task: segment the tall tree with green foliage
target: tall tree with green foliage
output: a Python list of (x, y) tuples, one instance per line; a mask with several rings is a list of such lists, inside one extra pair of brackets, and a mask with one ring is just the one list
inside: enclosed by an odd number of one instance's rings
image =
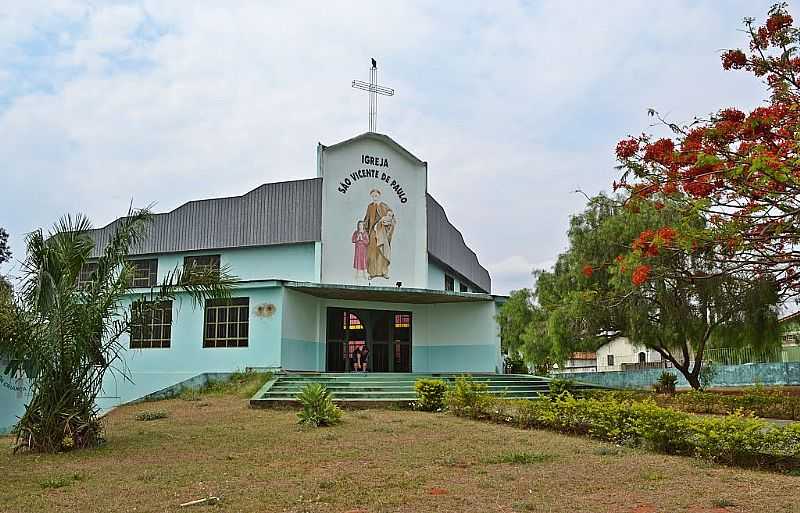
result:
[[(778, 343), (777, 314), (777, 288), (771, 280), (738, 274), (717, 272), (716, 261), (691, 247), (683, 247), (669, 226), (674, 216), (683, 215), (667, 203), (654, 208), (645, 203), (635, 213), (624, 207), (622, 200), (599, 196), (590, 200), (586, 210), (572, 219), (569, 231), (569, 249), (560, 255), (553, 270), (539, 273), (533, 298), (535, 305), (531, 311), (541, 310), (521, 336), (526, 354), (546, 354), (562, 362), (572, 351), (593, 350), (612, 338), (626, 336), (633, 342), (656, 350), (680, 372), (695, 389), (701, 387), (700, 374), (706, 348), (712, 345), (761, 347)], [(647, 264), (642, 263), (641, 256), (647, 254)], [(691, 222), (702, 224), (699, 215)]]
[[(51, 452), (93, 446), (102, 441), (102, 427), (95, 402), (109, 368), (124, 369), (122, 336), (130, 332), (133, 310), (143, 316), (160, 301), (177, 298), (182, 291), (195, 305), (209, 298), (228, 298), (234, 281), (226, 272), (200, 268), (185, 269), (177, 268), (168, 273), (160, 286), (146, 294), (133, 295), (131, 285), (134, 270), (127, 261), (128, 252), (145, 234), (151, 216), (147, 210), (133, 211), (119, 223), (99, 258), (91, 259), (95, 244), (88, 233), (91, 224), (83, 216), (62, 218), (46, 236), (39, 230), (29, 234), (19, 293), (5, 296), (0, 307), (0, 353), (11, 361), (5, 373), (13, 373), (23, 368), (31, 381), (32, 397), (16, 427), (17, 447), (34, 451)], [(79, 276), (90, 261), (94, 268), (88, 283), (79, 282)]]

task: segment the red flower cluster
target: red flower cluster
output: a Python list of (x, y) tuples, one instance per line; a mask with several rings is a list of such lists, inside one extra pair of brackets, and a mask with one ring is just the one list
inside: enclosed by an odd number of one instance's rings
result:
[(632, 275), (631, 280), (634, 285), (638, 286), (644, 283), (648, 278), (651, 270), (651, 266), (644, 264), (637, 266)]
[(626, 159), (630, 158), (635, 155), (639, 148), (639, 142), (635, 139), (626, 139), (619, 142), (616, 147), (616, 155), (618, 159)]
[(740, 50), (730, 50), (722, 53), (722, 63), (723, 69), (727, 70), (734, 69), (740, 69), (744, 68), (747, 64), (747, 58), (745, 54)]
[(655, 231), (651, 230), (644, 230), (632, 244), (632, 250), (637, 251), (641, 251), (644, 256), (654, 257), (659, 255), (659, 248), (671, 245), (678, 233), (671, 227), (662, 227)]
[(687, 193), (696, 198), (707, 197), (713, 192), (714, 186), (710, 183), (701, 179), (696, 180), (689, 180), (683, 184), (683, 188)]
[(585, 277), (590, 278), (592, 277), (593, 273), (593, 269), (591, 265), (585, 265), (582, 269), (582, 273)]
[(719, 112), (719, 118), (724, 121), (735, 123), (741, 123), (746, 117), (744, 113), (739, 110), (735, 108), (728, 108)]
[(668, 138), (662, 138), (653, 143), (647, 145), (645, 149), (644, 160), (650, 162), (656, 162), (664, 165), (668, 165), (672, 161), (675, 148), (672, 140)]
[(793, 21), (792, 17), (788, 14), (776, 13), (769, 17), (766, 23), (766, 28), (770, 34), (774, 34), (781, 31), (786, 28), (790, 27), (792, 25)]

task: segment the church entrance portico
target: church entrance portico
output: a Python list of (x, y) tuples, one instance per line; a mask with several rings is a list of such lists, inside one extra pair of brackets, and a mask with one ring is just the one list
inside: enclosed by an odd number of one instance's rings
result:
[(411, 373), (412, 329), (412, 313), (405, 311), (339, 308), (329, 307), (327, 311), (326, 338), (326, 372), (388, 372)]

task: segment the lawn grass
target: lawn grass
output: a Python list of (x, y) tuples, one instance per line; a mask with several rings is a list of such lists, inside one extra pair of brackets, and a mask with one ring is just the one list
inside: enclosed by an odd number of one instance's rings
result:
[[(330, 428), (303, 428), (297, 425), (296, 410), (251, 410), (240, 396), (232, 393), (204, 395), (200, 401), (175, 399), (116, 408), (107, 418), (107, 443), (103, 448), (56, 455), (12, 455), (9, 438), (0, 439), (0, 512), (169, 512), (173, 511), (276, 512), (500, 512), (529, 511), (559, 513), (586, 512), (800, 512), (796, 495), (800, 477), (714, 466), (695, 459), (665, 456), (552, 433), (472, 421), (448, 415), (409, 411), (369, 410), (346, 411), (343, 424)], [(179, 509), (181, 503), (210, 496), (221, 497), (219, 505)], [(136, 421), (137, 414), (155, 409), (169, 413), (167, 417), (153, 422)]]

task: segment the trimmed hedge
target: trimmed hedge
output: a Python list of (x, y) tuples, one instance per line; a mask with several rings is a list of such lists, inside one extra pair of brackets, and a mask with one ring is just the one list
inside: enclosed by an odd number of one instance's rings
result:
[(672, 396), (657, 395), (650, 392), (638, 391), (590, 391), (583, 394), (590, 397), (601, 398), (605, 397), (627, 401), (639, 401), (647, 399), (651, 399), (661, 406), (692, 413), (725, 415), (740, 411), (764, 418), (770, 418), (790, 420), (800, 420), (800, 396), (788, 395), (779, 391), (756, 390), (740, 394), (723, 394), (715, 392), (694, 391), (680, 392)]
[(599, 399), (579, 399), (566, 395), (553, 400), (546, 399), (511, 401), (494, 398), (485, 394), (478, 394), (467, 408), (458, 405), (450, 410), (457, 415), (512, 424), (524, 428), (546, 429), (571, 434), (587, 435), (593, 438), (622, 445), (637, 446), (668, 454), (696, 456), (722, 464), (785, 470), (800, 468), (800, 424), (778, 427), (740, 413), (720, 418), (703, 418), (659, 406), (651, 400), (636, 402), (620, 401), (609, 398)]

